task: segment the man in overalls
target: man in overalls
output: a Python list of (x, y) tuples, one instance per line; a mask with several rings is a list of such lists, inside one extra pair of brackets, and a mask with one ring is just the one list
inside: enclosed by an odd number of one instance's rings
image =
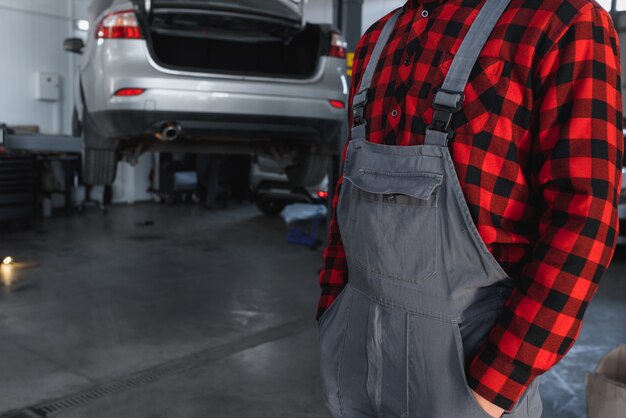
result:
[(322, 291), (318, 313), (322, 379), (326, 404), (335, 417), (470, 418), (499, 417), (540, 418), (542, 407), (538, 392), (539, 378), (566, 354), (578, 336), (583, 315), (613, 254), (618, 234), (617, 204), (619, 199), (623, 146), (619, 41), (608, 13), (592, 0), (409, 0), (402, 8), (387, 15), (369, 29), (357, 46), (350, 104), (351, 137), (344, 152), (343, 175), (337, 184), (323, 269), (319, 278)]

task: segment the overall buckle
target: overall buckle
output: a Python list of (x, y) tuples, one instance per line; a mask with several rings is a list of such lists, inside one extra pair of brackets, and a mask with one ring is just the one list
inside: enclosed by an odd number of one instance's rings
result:
[(434, 109), (433, 122), (427, 126), (427, 129), (448, 133), (448, 138), (451, 139), (454, 137), (454, 132), (450, 126), (454, 114), (460, 111), (463, 102), (465, 98), (464, 92), (457, 92), (444, 89), (440, 87), (436, 87), (435, 92), (441, 91), (453, 95), (458, 95), (460, 99), (457, 103), (455, 107), (452, 107), (438, 104), (434, 102), (432, 105)]
[(353, 108), (353, 125), (356, 126), (362, 125), (364, 122), (364, 104), (359, 104), (361, 105), (355, 105)]
[(365, 107), (368, 102), (368, 97), (369, 89), (366, 89), (354, 96), (353, 101), (353, 126), (357, 126), (362, 125), (365, 123), (364, 117), (364, 113)]

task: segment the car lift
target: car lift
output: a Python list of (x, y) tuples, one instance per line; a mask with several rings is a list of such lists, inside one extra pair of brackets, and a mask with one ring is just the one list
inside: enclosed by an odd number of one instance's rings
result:
[(83, 146), (81, 138), (62, 135), (26, 134), (9, 134), (6, 125), (0, 125), (0, 147), (12, 150), (21, 150), (35, 152), (56, 152), (81, 153)]
[[(8, 150), (25, 151), (35, 153), (68, 153), (81, 154), (83, 149), (83, 143), (82, 138), (64, 135), (34, 134), (14, 134), (10, 133), (6, 125), (0, 123), (0, 147)], [(71, 211), (72, 204), (71, 193), (70, 191), (73, 186), (71, 173), (66, 169), (65, 172), (65, 203), (67, 212)], [(105, 203), (91, 199), (90, 192), (90, 187), (87, 187), (85, 198), (82, 203), (78, 206), (78, 210), (82, 212), (87, 205), (97, 205), (103, 212), (107, 212)]]

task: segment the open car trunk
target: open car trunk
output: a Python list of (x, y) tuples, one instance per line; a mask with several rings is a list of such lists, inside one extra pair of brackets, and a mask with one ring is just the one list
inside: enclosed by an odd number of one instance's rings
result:
[[(155, 58), (162, 66), (187, 71), (292, 78), (308, 78), (316, 71), (325, 35), (319, 25), (303, 25), (301, 17), (290, 5), (296, 5), (290, 0), (274, 0), (263, 2), (256, 0), (230, 0), (225, 3), (212, 0), (180, 1), (162, 0), (155, 1), (149, 16), (150, 47)], [(276, 7), (284, 4), (286, 8), (277, 14)], [(259, 2), (266, 6), (273, 4), (275, 8), (259, 6)]]

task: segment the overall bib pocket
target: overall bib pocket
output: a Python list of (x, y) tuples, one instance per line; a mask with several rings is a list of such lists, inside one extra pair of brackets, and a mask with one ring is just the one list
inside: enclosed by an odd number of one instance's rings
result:
[(443, 180), (443, 175), (435, 173), (421, 172), (395, 172), (371, 170), (366, 168), (361, 168), (344, 177), (345, 181), (342, 187), (338, 210), (338, 219), (346, 253), (348, 263), (377, 277), (394, 279), (414, 283), (418, 283), (436, 273), (438, 250), (438, 225), (437, 190)]

